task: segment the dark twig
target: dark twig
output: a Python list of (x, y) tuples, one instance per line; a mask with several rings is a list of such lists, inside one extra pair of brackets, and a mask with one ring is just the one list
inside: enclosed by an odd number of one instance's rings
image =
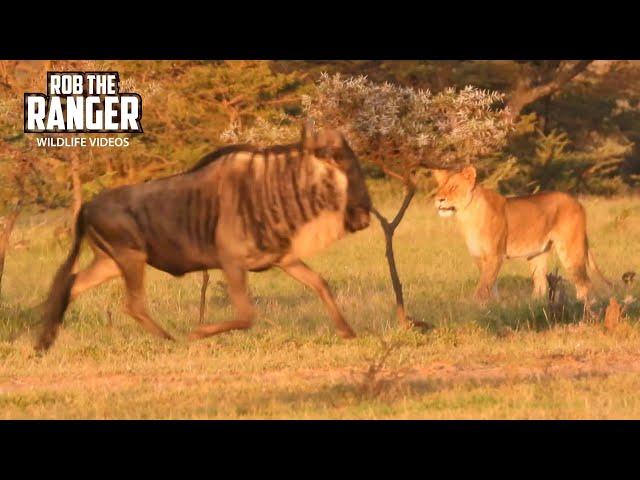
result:
[(207, 270), (203, 270), (202, 282), (200, 300), (199, 323), (204, 323), (205, 312), (206, 308), (206, 292), (208, 287), (209, 281), (209, 274)]

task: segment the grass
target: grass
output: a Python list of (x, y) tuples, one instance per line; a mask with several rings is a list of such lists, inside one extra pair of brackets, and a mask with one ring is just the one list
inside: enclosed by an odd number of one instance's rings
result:
[[(69, 241), (57, 242), (52, 232), (63, 220), (65, 211), (23, 217), (14, 234), (13, 243), (28, 243), (26, 248), (11, 251), (7, 259), (0, 310), (0, 418), (609, 418), (640, 418), (640, 329), (637, 302), (629, 307), (626, 320), (614, 331), (604, 330), (600, 320), (582, 323), (582, 305), (570, 303), (561, 319), (550, 319), (545, 304), (529, 301), (531, 286), (525, 262), (507, 261), (498, 279), (502, 300), (483, 309), (469, 300), (478, 275), (453, 222), (438, 218), (429, 199), (418, 195), (397, 232), (395, 242), (398, 263), (410, 314), (437, 327), (425, 334), (397, 328), (381, 230), (375, 221), (369, 229), (344, 239), (308, 261), (330, 282), (344, 315), (360, 336), (350, 342), (338, 339), (319, 299), (280, 271), (250, 274), (250, 287), (259, 315), (256, 327), (247, 332), (235, 332), (191, 343), (185, 337), (198, 321), (200, 274), (193, 274), (177, 279), (149, 268), (147, 286), (152, 316), (181, 339), (173, 344), (151, 338), (121, 311), (122, 287), (118, 280), (87, 293), (69, 308), (58, 342), (46, 356), (34, 357), (32, 346), (39, 316), (36, 306), (43, 300), (54, 271), (65, 256)], [(634, 198), (582, 199), (587, 208), (591, 246), (602, 270), (619, 284), (623, 272), (638, 269), (640, 224)], [(220, 272), (212, 272), (207, 317), (217, 323), (232, 316)], [(378, 184), (373, 187), (375, 202), (389, 213), (401, 199), (390, 186)], [(618, 286), (616, 293), (620, 301), (626, 294), (640, 296), (637, 284), (628, 292)]]

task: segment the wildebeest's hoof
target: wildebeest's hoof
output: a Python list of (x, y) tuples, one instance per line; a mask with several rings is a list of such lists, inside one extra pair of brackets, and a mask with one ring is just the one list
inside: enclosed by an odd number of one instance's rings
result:
[(349, 327), (338, 329), (337, 333), (340, 337), (344, 339), (348, 339), (355, 338), (356, 336), (355, 332)]
[(431, 324), (426, 322), (414, 320), (410, 320), (410, 328), (418, 330), (425, 332), (433, 329), (435, 327)]
[(199, 329), (195, 329), (189, 333), (187, 337), (188, 341), (196, 341), (206, 336), (201, 332), (199, 330)]
[(57, 333), (57, 326), (46, 330), (43, 332), (34, 346), (34, 351), (41, 354), (47, 351), (53, 344), (55, 340)]
[(159, 328), (151, 330), (150, 328), (150, 333), (151, 333), (155, 336), (161, 339), (171, 341), (175, 341), (175, 338), (170, 334), (162, 329)]
[(410, 317), (406, 317), (406, 321), (402, 322), (402, 324), (406, 330), (411, 330), (416, 329), (424, 332), (430, 330), (434, 328), (431, 324), (424, 322), (416, 320)]

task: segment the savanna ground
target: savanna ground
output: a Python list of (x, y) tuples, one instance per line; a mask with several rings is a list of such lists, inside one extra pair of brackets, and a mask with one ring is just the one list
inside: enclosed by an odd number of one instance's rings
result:
[[(349, 342), (338, 338), (318, 297), (277, 270), (250, 275), (250, 288), (260, 317), (251, 331), (237, 332), (189, 343), (185, 335), (198, 323), (200, 273), (177, 279), (149, 268), (147, 283), (151, 314), (181, 340), (170, 344), (151, 337), (121, 311), (122, 286), (118, 280), (91, 291), (71, 306), (57, 342), (48, 354), (38, 358), (31, 350), (39, 316), (36, 306), (43, 300), (55, 269), (66, 255), (70, 239), (56, 240), (53, 231), (62, 224), (66, 211), (24, 216), (14, 233), (5, 271), (0, 317), (0, 418), (427, 418), (431, 419), (548, 418), (640, 418), (640, 309), (637, 302), (628, 305), (625, 320), (612, 330), (604, 329), (601, 314), (582, 322), (583, 306), (569, 302), (560, 317), (554, 318), (545, 302), (531, 302), (528, 270), (525, 262), (506, 262), (499, 279), (501, 302), (481, 308), (469, 300), (478, 274), (452, 221), (436, 217), (430, 198), (419, 194), (395, 236), (397, 258), (411, 315), (436, 327), (425, 333), (397, 328), (381, 230), (375, 219), (368, 230), (346, 238), (308, 261), (327, 278), (346, 317), (360, 336)], [(616, 294), (620, 302), (627, 294), (640, 297), (640, 280), (627, 291), (622, 287), (621, 274), (640, 268), (640, 205), (636, 198), (586, 199), (591, 245), (603, 272), (617, 283)], [(232, 316), (220, 272), (212, 272), (207, 311), (208, 321), (219, 322)], [(375, 202), (383, 211), (392, 212), (400, 198), (385, 184), (372, 187)], [(606, 294), (602, 294), (595, 311), (606, 306)]]

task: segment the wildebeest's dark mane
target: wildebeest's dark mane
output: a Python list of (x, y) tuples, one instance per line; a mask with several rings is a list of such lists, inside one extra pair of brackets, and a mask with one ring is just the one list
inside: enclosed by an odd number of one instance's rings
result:
[(248, 144), (238, 144), (225, 146), (205, 155), (195, 165), (184, 173), (188, 173), (193, 172), (200, 169), (229, 154), (243, 152), (253, 153), (272, 154), (286, 153), (295, 150), (301, 150), (301, 143), (291, 143), (293, 144), (277, 145), (263, 148)]

